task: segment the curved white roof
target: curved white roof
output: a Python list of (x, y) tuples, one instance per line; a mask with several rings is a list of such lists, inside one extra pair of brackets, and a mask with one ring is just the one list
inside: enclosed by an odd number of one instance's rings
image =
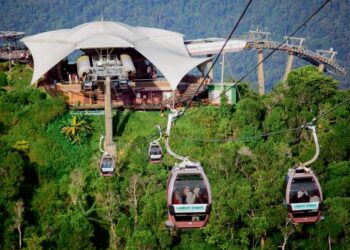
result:
[(183, 35), (179, 33), (159, 29), (142, 27), (134, 27), (119, 22), (101, 21), (96, 21), (80, 25), (70, 29), (64, 29), (46, 32), (31, 36), (22, 39), (31, 52), (34, 60), (34, 72), (32, 80), (32, 85), (36, 81), (49, 70), (72, 52), (78, 49), (101, 48), (133, 48), (139, 52), (155, 65), (162, 73), (169, 82), (173, 90), (177, 87), (183, 76), (196, 66), (208, 60), (208, 58), (194, 58), (189, 55), (184, 44)]

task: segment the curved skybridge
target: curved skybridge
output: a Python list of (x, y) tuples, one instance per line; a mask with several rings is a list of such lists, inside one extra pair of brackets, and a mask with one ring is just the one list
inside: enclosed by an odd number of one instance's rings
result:
[[(222, 52), (222, 56), (223, 60), (222, 65), (224, 65), (224, 58), (226, 53), (241, 52), (239, 51), (255, 49), (257, 50), (257, 66), (258, 89), (259, 95), (264, 95), (265, 89), (263, 62), (264, 58), (263, 53), (265, 49), (282, 51), (288, 53), (288, 59), (285, 67), (285, 71), (282, 78), (285, 82), (291, 70), (292, 70), (294, 57), (296, 56), (318, 67), (321, 72), (325, 71), (331, 74), (340, 75), (345, 75), (346, 71), (345, 68), (338, 64), (335, 59), (336, 52), (331, 48), (328, 50), (317, 50), (314, 52), (304, 48), (303, 44), (305, 40), (304, 38), (292, 37), (284, 37), (284, 42), (281, 46), (281, 43), (273, 41), (270, 38), (271, 33), (257, 30), (255, 31), (249, 31), (249, 33), (241, 36), (236, 36), (229, 40)], [(188, 40), (184, 42), (190, 56), (211, 56), (219, 53), (223, 47), (226, 40), (222, 38), (206, 38), (204, 39)], [(213, 71), (211, 71), (208, 76), (214, 80)]]
[[(322, 65), (322, 69), (334, 74), (340, 74), (342, 75), (347, 74), (345, 68), (338, 64), (335, 59), (337, 52), (332, 49), (328, 50), (316, 50), (316, 53), (303, 47), (304, 38), (290, 37), (287, 39), (286, 43), (279, 47), (280, 43), (270, 40), (270, 32), (254, 31), (250, 31), (248, 34), (234, 37), (233, 39), (229, 40), (222, 53), (228, 53), (237, 52), (245, 50), (255, 49), (259, 50), (268, 49), (274, 50), (274, 49), (292, 54), (307, 61), (316, 66)], [(225, 39), (221, 38), (204, 38), (206, 39), (186, 40), (185, 44), (188, 50), (189, 54), (193, 56), (218, 54), (225, 42)]]

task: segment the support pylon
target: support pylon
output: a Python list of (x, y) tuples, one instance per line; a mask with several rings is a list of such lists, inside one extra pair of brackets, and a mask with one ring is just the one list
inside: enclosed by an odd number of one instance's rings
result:
[(112, 111), (111, 90), (111, 84), (110, 77), (106, 77), (104, 82), (105, 86), (105, 124), (106, 134), (104, 144), (104, 151), (108, 152), (109, 153), (114, 157), (116, 156), (116, 145), (113, 140), (113, 118)]
[(322, 63), (320, 64), (319, 64), (318, 68), (319, 72), (323, 72), (325, 67), (326, 66)]
[[(333, 48), (328, 49), (330, 50), (316, 50), (316, 53), (322, 56), (327, 58), (331, 61), (333, 62), (335, 60), (335, 56), (337, 53), (337, 51), (334, 51)], [(318, 70), (321, 72), (323, 72), (325, 67), (326, 66), (322, 63), (320, 63), (318, 67)]]
[[(295, 48), (299, 49), (303, 49), (303, 44), (305, 40), (305, 38), (293, 37), (289, 37), (285, 36), (284, 39), (287, 39), (285, 44), (289, 46), (295, 47)], [(289, 54), (285, 70), (283, 78), (283, 81), (286, 81), (288, 77), (288, 76), (291, 71), (293, 67), (294, 53), (289, 53)]]
[(293, 65), (294, 55), (293, 53), (289, 53), (289, 54), (286, 67), (285, 70), (283, 78), (283, 81), (286, 81), (290, 72), (291, 72)]
[(257, 74), (258, 80), (258, 93), (261, 97), (262, 94), (263, 96), (265, 91), (264, 76), (263, 59), (263, 49), (259, 49), (257, 50), (258, 66), (258, 76)]

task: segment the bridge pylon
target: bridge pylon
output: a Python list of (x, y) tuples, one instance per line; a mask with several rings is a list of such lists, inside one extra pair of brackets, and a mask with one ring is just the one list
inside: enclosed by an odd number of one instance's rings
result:
[[(286, 40), (285, 44), (288, 46), (294, 47), (296, 49), (302, 50), (303, 48), (303, 44), (305, 40), (305, 38), (294, 37), (290, 37), (284, 36), (284, 40)], [(286, 81), (288, 76), (288, 75), (292, 69), (293, 65), (293, 62), (295, 54), (293, 52), (289, 52), (288, 58), (284, 74), (283, 79), (283, 81)]]
[[(257, 50), (257, 55), (258, 65), (257, 70), (258, 90), (258, 94), (260, 95), (264, 95), (265, 91), (264, 73), (263, 60), (264, 59), (263, 54), (263, 49), (259, 48)], [(255, 31), (249, 31), (249, 40), (250, 40), (255, 43), (267, 42), (271, 39), (270, 38), (271, 33), (269, 32), (259, 31), (258, 29)]]
[[(335, 58), (335, 56), (337, 53), (337, 51), (334, 51), (333, 48), (328, 49), (330, 50), (316, 50), (316, 53), (321, 56), (324, 57), (325, 57), (331, 61), (332, 62), (334, 62)], [(318, 67), (319, 71), (322, 72), (324, 71), (325, 65), (326, 64), (320, 63)]]

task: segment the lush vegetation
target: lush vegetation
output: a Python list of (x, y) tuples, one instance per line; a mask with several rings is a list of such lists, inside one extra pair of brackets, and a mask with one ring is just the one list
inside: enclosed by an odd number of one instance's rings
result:
[[(333, 249), (348, 249), (350, 245), (350, 199), (350, 143), (350, 104), (343, 105), (318, 121), (317, 128), (322, 152), (312, 167), (318, 175), (324, 190), (325, 200), (324, 212), (325, 220), (314, 225), (294, 226), (286, 222), (286, 209), (283, 204), (283, 181), (288, 168), (308, 159), (315, 153), (310, 131), (301, 130), (269, 136), (250, 138), (264, 133), (297, 127), (319, 114), (328, 110), (350, 97), (350, 92), (337, 90), (336, 83), (332, 78), (321, 74), (311, 66), (291, 72), (287, 83), (277, 85), (269, 95), (259, 97), (245, 86), (240, 87), (241, 99), (237, 105), (209, 106), (190, 109), (191, 115), (176, 122), (171, 139), (171, 145), (174, 151), (201, 162), (211, 183), (213, 194), (213, 211), (208, 226), (202, 230), (187, 230), (170, 232), (163, 223), (167, 218), (165, 191), (169, 167), (176, 162), (168, 154), (160, 165), (149, 164), (147, 152), (150, 135), (157, 137), (156, 123), (165, 126), (167, 117), (161, 117), (158, 112), (147, 112), (117, 111), (114, 120), (114, 135), (118, 145), (117, 171), (114, 177), (104, 178), (98, 174), (98, 161), (101, 154), (98, 147), (100, 134), (104, 133), (104, 116), (88, 117), (94, 132), (81, 145), (73, 144), (61, 133), (62, 125), (71, 118), (63, 99), (49, 97), (42, 91), (28, 87), (0, 93), (0, 249), (17, 249), (21, 244), (24, 249), (251, 249), (276, 249), (286, 243), (286, 249), (327, 249), (330, 243)], [(207, 140), (219, 138), (232, 140), (225, 142), (211, 142)]]
[[(122, 22), (132, 25), (136, 25), (163, 28), (183, 33), (186, 39), (192, 39), (212, 37), (227, 37), (247, 2), (246, 0), (235, 1), (229, 0), (214, 1), (190, 0), (179, 0), (175, 1), (167, 0), (160, 1), (96, 0), (92, 1), (80, 0), (72, 1), (32, 0), (28, 1), (16, 0), (0, 0), (1, 12), (0, 30), (10, 30), (25, 31), (29, 35), (51, 30), (69, 28), (87, 22), (101, 19), (101, 11), (105, 20), (109, 20)], [(285, 1), (254, 1), (240, 25), (235, 35), (240, 35), (252, 30), (258, 29), (272, 32), (271, 36), (273, 40), (281, 41), (284, 35), (289, 34), (293, 31), (325, 1), (323, 0), (291, 0)], [(350, 7), (350, 0), (333, 0), (305, 27), (294, 36), (306, 38), (305, 46), (311, 50), (333, 48), (338, 52), (337, 61), (350, 72), (350, 51), (349, 47), (350, 33), (348, 29), (348, 11)], [(257, 63), (256, 51), (247, 51), (227, 55), (226, 70), (227, 75), (231, 74), (236, 78), (242, 77)], [(287, 59), (287, 55), (283, 53), (275, 53), (265, 64), (265, 80), (269, 89), (282, 78), (283, 72)], [(349, 74), (344, 77), (340, 77), (341, 85), (349, 87)], [(252, 83), (256, 83), (256, 74), (251, 74), (247, 80)], [(300, 59), (296, 59), (296, 65), (306, 64)], [(220, 75), (218, 66), (216, 75), (218, 80)]]

